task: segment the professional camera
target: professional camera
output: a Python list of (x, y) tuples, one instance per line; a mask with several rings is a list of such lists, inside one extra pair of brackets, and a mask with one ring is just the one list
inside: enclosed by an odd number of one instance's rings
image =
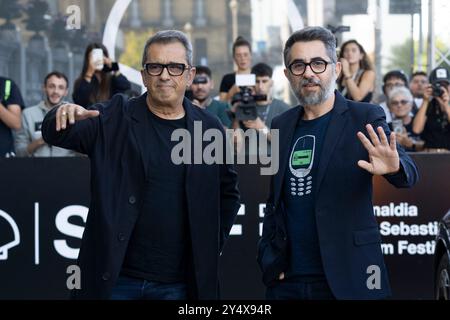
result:
[(249, 75), (236, 75), (236, 85), (240, 88), (240, 92), (234, 95), (231, 102), (232, 106), (233, 104), (238, 103), (236, 110), (235, 116), (237, 120), (242, 121), (254, 120), (258, 117), (256, 101), (267, 101), (267, 95), (257, 95), (253, 94), (251, 87), (255, 86), (256, 78), (254, 74)]
[(444, 89), (443, 89), (441, 84), (439, 83), (436, 83), (432, 84), (432, 96), (435, 97), (441, 97), (444, 93)]
[(442, 67), (438, 67), (433, 70), (430, 74), (429, 80), (432, 85), (432, 93), (433, 97), (441, 97), (444, 93), (444, 89), (445, 83), (448, 85), (450, 82), (450, 76), (449, 72), (446, 68)]

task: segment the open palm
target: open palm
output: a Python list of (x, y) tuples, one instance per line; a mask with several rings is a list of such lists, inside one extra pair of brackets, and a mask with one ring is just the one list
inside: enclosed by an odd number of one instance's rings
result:
[(382, 127), (378, 127), (377, 129), (379, 137), (377, 135), (372, 126), (369, 123), (366, 127), (370, 140), (361, 132), (358, 132), (358, 137), (369, 154), (369, 162), (362, 160), (358, 161), (358, 166), (375, 175), (382, 175), (395, 173), (399, 171), (400, 167), (400, 163), (399, 156), (396, 145), (396, 137), (394, 133), (391, 133), (389, 142)]

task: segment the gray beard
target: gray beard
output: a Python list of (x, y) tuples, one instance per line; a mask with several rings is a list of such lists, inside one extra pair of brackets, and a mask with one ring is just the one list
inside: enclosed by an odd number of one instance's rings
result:
[(335, 81), (335, 76), (333, 76), (328, 84), (320, 83), (320, 91), (316, 94), (317, 93), (312, 93), (306, 96), (301, 95), (301, 90), (296, 90), (295, 94), (301, 106), (308, 106), (319, 105), (323, 103), (328, 99), (334, 94), (334, 89), (333, 85)]

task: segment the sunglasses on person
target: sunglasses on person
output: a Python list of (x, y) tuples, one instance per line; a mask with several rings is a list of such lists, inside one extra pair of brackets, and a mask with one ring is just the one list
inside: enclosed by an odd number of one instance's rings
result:
[(389, 103), (393, 106), (401, 106), (399, 105), (403, 106), (411, 102), (408, 100), (394, 100)]

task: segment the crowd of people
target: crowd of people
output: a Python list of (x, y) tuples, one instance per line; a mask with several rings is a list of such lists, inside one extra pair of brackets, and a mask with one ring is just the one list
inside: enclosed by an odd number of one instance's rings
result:
[[(44, 78), (42, 86), (43, 100), (34, 106), (26, 106), (19, 88), (12, 79), (0, 77), (1, 98), (0, 103), (0, 157), (66, 157), (81, 156), (81, 154), (65, 149), (56, 147), (46, 144), (42, 137), (41, 127), (44, 118), (49, 111), (67, 101), (70, 85), (67, 77), (63, 72), (53, 71)], [(97, 43), (92, 43), (86, 48), (82, 70), (74, 84), (72, 100), (76, 103), (88, 107), (96, 103), (108, 100), (117, 93), (125, 93), (129, 90), (131, 85), (127, 78), (121, 74), (117, 63), (112, 61), (104, 45)]]
[[(370, 102), (380, 105), (384, 110), (387, 123), (397, 136), (397, 141), (408, 151), (448, 152), (450, 148), (450, 107), (449, 103), (450, 73), (445, 67), (438, 67), (428, 75), (423, 71), (414, 72), (409, 78), (402, 70), (391, 70), (383, 75), (382, 97), (379, 102), (374, 100), (376, 74), (372, 63), (363, 46), (357, 40), (349, 40), (342, 44), (338, 51), (338, 60), (342, 66), (342, 70), (336, 82), (336, 88), (345, 98), (358, 102)], [(196, 75), (186, 95), (195, 105), (208, 111), (218, 117), (224, 128), (243, 129), (235, 134), (236, 147), (242, 146), (245, 141), (242, 132), (248, 129), (260, 129), (270, 142), (270, 132), (272, 119), (289, 109), (289, 104), (273, 97), (273, 68), (264, 62), (252, 64), (252, 45), (245, 39), (239, 36), (231, 47), (236, 70), (223, 76), (217, 93), (213, 78), (213, 71), (207, 66), (196, 66)], [(64, 73), (55, 70), (45, 77), (42, 87), (44, 98), (40, 103), (34, 106), (25, 106), (21, 93), (17, 85), (10, 79), (0, 77), (0, 92), (2, 96), (0, 103), (0, 157), (55, 157), (78, 156), (76, 153), (47, 145), (42, 139), (40, 126), (46, 113), (54, 107), (66, 101), (70, 85)], [(120, 71), (117, 63), (111, 60), (107, 49), (100, 43), (91, 43), (86, 49), (81, 73), (73, 85), (73, 102), (86, 108), (96, 103), (109, 100), (117, 93), (127, 93), (130, 89), (130, 82)], [(242, 75), (254, 75), (254, 83), (245, 87), (236, 84), (237, 78)], [(247, 107), (247, 115), (243, 116), (238, 107), (242, 105), (243, 95), (251, 99), (253, 110)]]

